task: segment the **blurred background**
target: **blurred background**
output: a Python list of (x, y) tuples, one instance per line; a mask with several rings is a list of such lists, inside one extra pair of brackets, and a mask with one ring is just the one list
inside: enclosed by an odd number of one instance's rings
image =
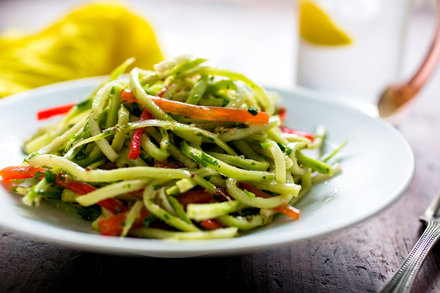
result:
[[(118, 3), (129, 11), (142, 17), (151, 27), (164, 58), (171, 57), (185, 53), (207, 58), (215, 64), (239, 71), (265, 85), (283, 87), (291, 87), (295, 85), (296, 77), (297, 24), (296, 13), (297, 6), (294, 0), (155, 0), (106, 1), (96, 2), (73, 0), (56, 1), (50, 0), (0, 0), (0, 32), (10, 40), (26, 34), (36, 33), (48, 27), (73, 11), (90, 3)], [(410, 74), (419, 64), (430, 43), (433, 34), (435, 17), (433, 0), (420, 0), (414, 2), (411, 14), (404, 55), (404, 75)], [(4, 49), (9, 43), (0, 41), (0, 81), (6, 67), (10, 68), (20, 61), (6, 62), (11, 54), (18, 58), (17, 53), (6, 52)], [(117, 37), (122, 47), (127, 46), (124, 33)], [(95, 48), (92, 44), (89, 49), (91, 53)], [(63, 58), (70, 58), (68, 53)], [(2, 77), (9, 76), (4, 72)]]

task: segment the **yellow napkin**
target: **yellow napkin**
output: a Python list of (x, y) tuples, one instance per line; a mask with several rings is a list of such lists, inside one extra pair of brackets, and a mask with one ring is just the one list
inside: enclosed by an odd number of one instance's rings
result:
[(156, 39), (153, 29), (147, 21), (131, 12), (119, 4), (90, 4), (72, 12), (42, 31), (25, 36), (12, 33), (5, 33), (0, 36), (0, 98), (22, 91), (36, 87), (56, 82), (85, 77), (109, 74), (115, 67), (131, 56), (136, 58), (135, 66), (148, 69), (158, 62), (163, 60), (163, 56)]

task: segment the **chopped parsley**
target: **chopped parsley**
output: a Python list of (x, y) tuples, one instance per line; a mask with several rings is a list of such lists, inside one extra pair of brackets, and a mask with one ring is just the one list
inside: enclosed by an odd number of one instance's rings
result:
[(46, 176), (44, 177), (48, 183), (54, 183), (56, 180), (57, 176), (58, 175), (53, 173), (48, 170), (46, 170), (44, 174)]
[(204, 152), (203, 151), (201, 157), (202, 161), (203, 161), (209, 164), (214, 166), (218, 166), (218, 161), (214, 159), (208, 155)]
[(258, 109), (254, 108), (255, 107), (251, 107), (247, 110), (251, 115), (256, 116), (258, 113)]
[(40, 171), (39, 171), (32, 177), (37, 180), (38, 180), (42, 178), (45, 174), (44, 172)]
[(256, 197), (257, 196), (253, 193), (245, 189), (243, 189), (243, 193), (244, 191), (248, 196), (252, 197)]
[(271, 196), (278, 196), (279, 194), (266, 190), (264, 190), (264, 192)]
[(142, 224), (143, 227), (149, 227), (155, 220), (155, 216), (151, 215), (150, 215), (146, 216), (146, 217)]
[(244, 128), (249, 128), (249, 125), (245, 123), (238, 123), (238, 122), (234, 124), (234, 127), (241, 129)]
[(293, 150), (290, 148), (283, 145), (279, 143), (277, 143), (280, 148), (283, 152), (284, 153), (289, 156), (292, 152)]
[(76, 108), (80, 110), (85, 110), (85, 109), (90, 107), (92, 103), (92, 99), (88, 99), (83, 101), (82, 101), (77, 104), (76, 103)]
[(190, 150), (189, 154), (192, 159), (201, 165), (205, 167), (209, 166), (208, 165), (207, 163), (200, 158), (199, 157), (198, 155), (191, 151)]
[(261, 143), (261, 146), (265, 149), (269, 149), (271, 146), (270, 142), (264, 142), (266, 143)]

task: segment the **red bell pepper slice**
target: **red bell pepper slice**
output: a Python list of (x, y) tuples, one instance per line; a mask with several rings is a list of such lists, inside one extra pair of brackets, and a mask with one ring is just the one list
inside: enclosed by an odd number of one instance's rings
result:
[(286, 115), (287, 111), (286, 108), (282, 107), (281, 109), (280, 107), (278, 114), (282, 123), (283, 122), (286, 120)]
[(80, 181), (74, 180), (65, 175), (59, 174), (58, 174), (56, 178), (56, 179), (55, 183), (78, 194), (83, 195), (84, 195), (93, 191), (97, 189), (96, 188), (86, 183)]
[[(270, 116), (265, 112), (251, 113), (244, 109), (208, 106), (199, 106), (161, 98), (159, 97), (152, 97), (153, 102), (164, 111), (173, 114), (211, 121), (221, 121), (244, 122), (259, 123), (268, 124)], [(128, 90), (124, 90), (121, 95), (121, 99), (126, 101), (139, 103), (139, 102), (132, 92)]]
[(200, 225), (204, 228), (208, 230), (214, 230), (222, 228), (223, 226), (216, 221), (211, 219), (206, 219), (208, 220), (202, 220), (200, 223)]
[(215, 199), (214, 194), (210, 193), (205, 190), (191, 190), (176, 197), (177, 199), (183, 206), (186, 210), (187, 205), (191, 203), (197, 203), (195, 204), (205, 203), (209, 203), (215, 201)]
[(159, 97), (163, 97), (163, 95), (164, 95), (168, 88), (169, 87), (166, 87), (162, 88), (162, 90), (155, 96)]
[(309, 133), (301, 131), (294, 129), (289, 128), (284, 126), (280, 126), (281, 131), (284, 133), (294, 134), (300, 136), (310, 139), (313, 142), (315, 137), (314, 134)]
[(290, 205), (286, 204), (287, 205), (281, 206), (276, 208), (276, 210), (285, 215), (296, 220), (298, 220), (300, 217), (301, 211), (298, 209)]
[(121, 99), (126, 101), (130, 103), (136, 103), (140, 104), (140, 103), (134, 95), (130, 90), (123, 90), (121, 94)]
[(101, 219), (98, 223), (99, 230), (101, 235), (112, 236), (119, 236), (122, 232), (123, 228), (123, 224), (126, 218), (126, 213), (121, 213), (107, 218)]
[(219, 201), (225, 201), (229, 197), (226, 190), (218, 188), (217, 187), (215, 195), (205, 190), (191, 190), (182, 194), (177, 196), (177, 199), (183, 206), (186, 210), (187, 205), (191, 203), (198, 204), (214, 202)]
[[(4, 168), (0, 171), (0, 175), (4, 181), (5, 180), (20, 179), (32, 178), (39, 172), (43, 173), (48, 169), (29, 166), (10, 166)], [(40, 179), (45, 176), (43, 174), (39, 179)]]
[(126, 206), (119, 200), (114, 198), (107, 198), (109, 199), (105, 199), (98, 202), (98, 205), (110, 211), (115, 214), (116, 214), (127, 211), (128, 210)]
[[(2, 177), (2, 181), (6, 183), (2, 184), (7, 187), (12, 187), (10, 180), (17, 179), (21, 179), (32, 178), (36, 176), (39, 171), (42, 175), (37, 179), (41, 179), (44, 177), (44, 173), (48, 169), (29, 166), (10, 166), (0, 170), (0, 176)], [(86, 183), (72, 179), (67, 176), (62, 174), (58, 174), (55, 183), (78, 194), (83, 195), (96, 190), (96, 188)], [(102, 200), (98, 202), (99, 205), (107, 209), (113, 213), (119, 213), (127, 211), (127, 207), (123, 203), (117, 199), (113, 198), (107, 198), (109, 199)]]
[[(56, 179), (55, 183), (80, 195), (84, 195), (93, 191), (97, 189), (93, 186), (83, 182), (69, 178), (68, 176), (59, 174)], [(117, 199), (113, 198), (110, 198), (99, 201), (97, 204), (115, 214), (126, 212), (128, 209), (122, 202)]]
[[(131, 159), (135, 159), (140, 155), (141, 151), (140, 147), (141, 139), (141, 138), (144, 133), (146, 129), (146, 127), (142, 127), (144, 128), (138, 128), (134, 130), (130, 145), (129, 144), (128, 158)], [(146, 110), (144, 110), (141, 115), (139, 119), (139, 121), (147, 120), (153, 118), (152, 114)]]
[(57, 106), (41, 110), (37, 112), (37, 119), (40, 120), (48, 119), (54, 116), (59, 115), (65, 114), (71, 110), (76, 104), (77, 103), (75, 103), (64, 104), (66, 105)]
[[(139, 156), (141, 151), (140, 148), (140, 141), (142, 136), (146, 129), (147, 128), (137, 128), (139, 129), (135, 129), (132, 138), (131, 142), (129, 146), (128, 158), (131, 159), (135, 159)], [(152, 114), (146, 110), (144, 110), (139, 119), (139, 121), (147, 120), (153, 118)], [(164, 87), (157, 95), (158, 97), (162, 97), (166, 91), (168, 87)], [(124, 90), (121, 94), (121, 98), (125, 99), (124, 97), (128, 95), (125, 92), (128, 90)], [(131, 94), (131, 91), (127, 91), (130, 92)]]
[(9, 191), (13, 188), (15, 184), (14, 183), (12, 180), (2, 180), (0, 183), (3, 187), (4, 188)]
[[(122, 233), (123, 229), (123, 224), (126, 219), (128, 211), (123, 213), (118, 214), (99, 220), (98, 223), (99, 230), (101, 235), (110, 236), (118, 236)], [(143, 207), (140, 214), (136, 218), (130, 230), (133, 230), (141, 227), (146, 217), (152, 214)]]

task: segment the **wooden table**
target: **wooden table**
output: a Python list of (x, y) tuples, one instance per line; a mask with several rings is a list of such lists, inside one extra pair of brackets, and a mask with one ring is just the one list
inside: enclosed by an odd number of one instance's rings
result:
[[(437, 74), (397, 127), (408, 140), (415, 153), (416, 163), (415, 179), (399, 201), (380, 214), (362, 223), (334, 234), (296, 243), (286, 247), (232, 256), (177, 259), (167, 259), (143, 257), (127, 257), (85, 252), (33, 240), (4, 230), (0, 230), (0, 292), (64, 292), (90, 290), (100, 292), (133, 289), (137, 287), (149, 292), (159, 285), (162, 292), (185, 288), (207, 291), (240, 292), (374, 292), (381, 288), (397, 268), (422, 232), (422, 226), (418, 220), (420, 214), (440, 187), (440, 135), (438, 131), (440, 124), (440, 97), (440, 78)], [(414, 285), (414, 292), (440, 292), (440, 250), (434, 249), (425, 262)]]

